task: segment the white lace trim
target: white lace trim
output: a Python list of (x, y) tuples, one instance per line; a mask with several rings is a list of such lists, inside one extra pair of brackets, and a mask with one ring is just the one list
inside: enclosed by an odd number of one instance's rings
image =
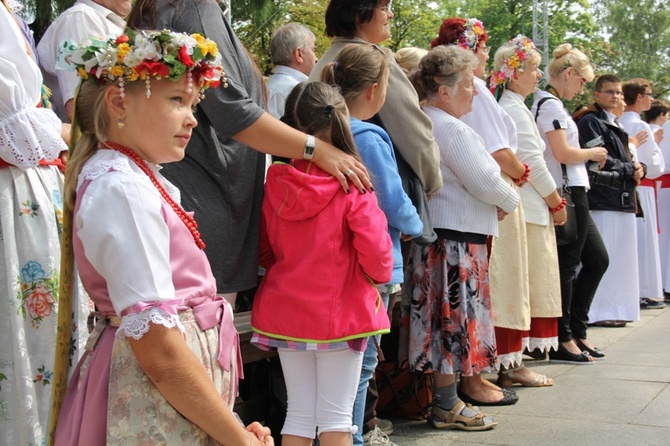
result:
[[(127, 156), (115, 151), (104, 151), (110, 152), (113, 156), (94, 156), (84, 165), (78, 178), (77, 190), (86, 180), (92, 181), (111, 171), (115, 171), (129, 173), (138, 173), (144, 176), (145, 175)], [(161, 167), (148, 163), (149, 166), (168, 193), (177, 203), (181, 202), (180, 190), (159, 173)]]
[(138, 341), (149, 329), (149, 322), (171, 328), (178, 327), (183, 334), (185, 330), (179, 319), (179, 316), (170, 314), (159, 308), (154, 307), (137, 313), (133, 313), (122, 317), (122, 319), (116, 334), (117, 337), (131, 337)]
[(82, 169), (78, 179), (77, 189), (79, 189), (84, 181), (91, 181), (96, 179), (110, 171), (114, 171), (132, 173), (133, 171), (129, 164), (127, 159), (116, 158), (111, 160), (105, 159), (101, 159), (86, 163)]
[(531, 338), (524, 338), (525, 347), (530, 351), (538, 349), (543, 352), (549, 352), (552, 348), (557, 351), (558, 347), (558, 337), (544, 338), (537, 338), (533, 337)]
[(519, 365), (521, 365), (522, 361), (522, 352), (520, 351), (518, 352), (513, 352), (501, 355), (498, 356), (498, 360), (496, 364), (496, 369), (499, 370), (501, 366), (506, 369), (510, 369)]
[(25, 169), (37, 166), (42, 159), (49, 161), (55, 160), (62, 151), (66, 151), (67, 147), (61, 137), (61, 122), (52, 110), (34, 107), (19, 111), (4, 119), (0, 120), (0, 156), (7, 162)]

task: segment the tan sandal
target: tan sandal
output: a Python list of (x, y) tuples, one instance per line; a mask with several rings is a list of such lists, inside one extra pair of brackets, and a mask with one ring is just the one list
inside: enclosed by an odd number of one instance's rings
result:
[(534, 379), (530, 381), (520, 377), (518, 372), (526, 367), (522, 365), (509, 370), (500, 370), (497, 383), (501, 388), (510, 388), (516, 383), (517, 383), (524, 387), (544, 387), (553, 386), (553, 380), (545, 375), (536, 373), (536, 375)]
[(456, 429), (468, 431), (482, 431), (492, 429), (499, 423), (493, 417), (488, 416), (481, 412), (472, 417), (467, 417), (462, 414), (463, 409), (468, 408), (474, 411), (477, 410), (472, 405), (459, 401), (449, 412), (437, 406), (433, 406), (429, 422), (435, 427), (439, 429)]

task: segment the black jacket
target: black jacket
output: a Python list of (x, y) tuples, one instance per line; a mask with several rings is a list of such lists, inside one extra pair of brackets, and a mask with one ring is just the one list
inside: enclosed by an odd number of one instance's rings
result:
[[(636, 211), (634, 198), (636, 183), (633, 177), (635, 173), (635, 167), (629, 156), (628, 145), (628, 134), (621, 128), (607, 119), (607, 115), (598, 104), (594, 102), (577, 122), (579, 133), (580, 145), (585, 148), (588, 142), (602, 135), (603, 140), (602, 146), (606, 148), (608, 152), (607, 160), (602, 170), (606, 171), (617, 172), (622, 176), (623, 184), (618, 190), (602, 185), (592, 185), (588, 193), (589, 210), (607, 210), (633, 213)], [(628, 193), (627, 205), (623, 206), (622, 193)]]

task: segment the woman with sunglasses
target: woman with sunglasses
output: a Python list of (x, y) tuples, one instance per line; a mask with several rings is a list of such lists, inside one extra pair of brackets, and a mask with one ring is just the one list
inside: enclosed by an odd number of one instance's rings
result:
[[(568, 44), (562, 44), (554, 50), (553, 57), (548, 66), (549, 77), (547, 87), (542, 91), (536, 91), (532, 112), (543, 140), (550, 149), (545, 151), (544, 155), (547, 166), (558, 188), (563, 186), (565, 176), (573, 199), (577, 228), (577, 238), (567, 243), (559, 242), (558, 252), (561, 287), (562, 315), (558, 329), (559, 341), (558, 350), (550, 352), (551, 361), (581, 365), (593, 364), (594, 358), (587, 352), (581, 350), (593, 349), (586, 336), (589, 309), (599, 283), (609, 264), (608, 254), (596, 226), (590, 216), (587, 195), (589, 181), (585, 163), (592, 160), (602, 166), (607, 158), (607, 150), (602, 147), (580, 148), (578, 129), (571, 116), (562, 104), (561, 99), (570, 100), (582, 92), (584, 84), (594, 78), (593, 69), (586, 54)], [(576, 269), (581, 263), (581, 268), (578, 274)], [(565, 175), (561, 166), (565, 164)], [(581, 346), (574, 340), (579, 338)]]

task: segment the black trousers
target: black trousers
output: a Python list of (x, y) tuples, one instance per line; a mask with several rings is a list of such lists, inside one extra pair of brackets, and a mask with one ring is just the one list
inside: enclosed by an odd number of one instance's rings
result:
[[(576, 241), (568, 245), (558, 246), (558, 252), (562, 301), (562, 316), (559, 320), (558, 328), (559, 342), (567, 342), (573, 338), (586, 339), (588, 319), (588, 313), (597, 288), (609, 264), (608, 253), (597, 228), (590, 215), (585, 187), (571, 187), (578, 229), (578, 237)], [(576, 272), (581, 263), (580, 273)]]

